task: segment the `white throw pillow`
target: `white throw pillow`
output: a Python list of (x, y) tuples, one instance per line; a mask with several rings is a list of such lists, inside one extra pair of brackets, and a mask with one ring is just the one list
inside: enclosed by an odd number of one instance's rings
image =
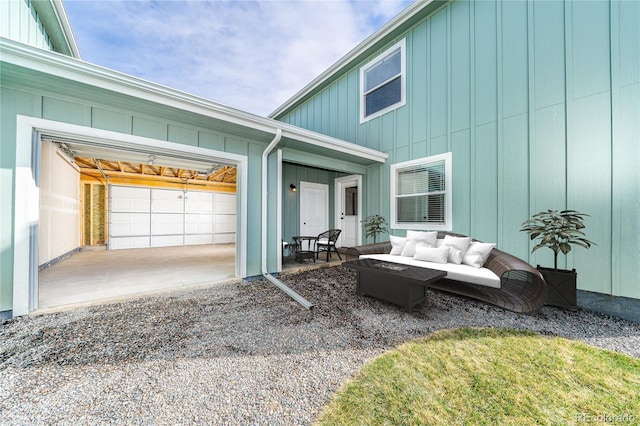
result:
[(463, 256), (461, 251), (458, 249), (454, 247), (450, 247), (445, 244), (444, 243), (444, 239), (437, 239), (436, 247), (438, 248), (443, 247), (449, 247), (450, 251), (449, 252), (448, 261), (449, 263), (460, 264), (462, 263)]
[(414, 231), (408, 230), (406, 236), (407, 240), (416, 240), (421, 241), (427, 244), (431, 247), (435, 247), (437, 240), (437, 232), (435, 231), (424, 232), (418, 231)]
[(413, 257), (415, 254), (417, 246), (418, 247), (433, 247), (427, 243), (423, 241), (417, 240), (413, 240), (407, 239), (401, 254), (401, 256), (406, 257)]
[(395, 255), (400, 256), (404, 248), (406, 242), (406, 238), (394, 236), (390, 235), (390, 241), (392, 245), (392, 247), (390, 253), (391, 255)]
[(446, 246), (455, 248), (461, 251), (462, 256), (464, 257), (472, 241), (472, 237), (457, 237), (446, 235), (442, 242), (442, 246)]
[(461, 251), (458, 249), (454, 247), (448, 247), (449, 249), (448, 262), (451, 263), (457, 264), (461, 264), (463, 260), (463, 256)]
[(447, 247), (436, 248), (432, 247), (416, 247), (414, 259), (422, 261), (426, 261), (443, 264), (448, 262), (447, 261), (450, 249)]
[(462, 263), (477, 268), (481, 268), (484, 264), (488, 258), (491, 251), (495, 246), (495, 243), (490, 243), (472, 242), (463, 258)]

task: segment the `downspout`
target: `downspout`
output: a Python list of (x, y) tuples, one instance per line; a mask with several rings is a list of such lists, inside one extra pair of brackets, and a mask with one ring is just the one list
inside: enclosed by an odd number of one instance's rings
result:
[(262, 227), (261, 248), (261, 268), (263, 276), (269, 281), (297, 302), (307, 309), (310, 309), (313, 305), (308, 301), (269, 273), (267, 269), (267, 188), (267, 180), (268, 176), (267, 169), (267, 162), (268, 156), (281, 140), (282, 134), (282, 129), (277, 128), (276, 133), (274, 138), (264, 151), (262, 155), (262, 197), (261, 201), (262, 213), (262, 218), (261, 223)]

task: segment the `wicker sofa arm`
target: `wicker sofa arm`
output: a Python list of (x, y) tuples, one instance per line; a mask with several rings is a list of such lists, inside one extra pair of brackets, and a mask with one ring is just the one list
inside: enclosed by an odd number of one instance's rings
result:
[(351, 247), (346, 250), (347, 260), (357, 260), (360, 255), (377, 254), (382, 254), (389, 253), (392, 247), (391, 243), (389, 241), (385, 242), (377, 243)]

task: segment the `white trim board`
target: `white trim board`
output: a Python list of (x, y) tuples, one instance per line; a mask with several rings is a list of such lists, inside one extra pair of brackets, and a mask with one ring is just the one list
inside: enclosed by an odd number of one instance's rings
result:
[(37, 118), (18, 115), (16, 131), (16, 159), (15, 182), (14, 233), (13, 316), (24, 315), (37, 308), (37, 287), (38, 283), (36, 251), (37, 245), (37, 232), (39, 217), (39, 191), (38, 182), (40, 145), (41, 135), (73, 139), (111, 147), (135, 147), (141, 150), (149, 150), (182, 156), (186, 153), (196, 158), (209, 161), (230, 163), (237, 167), (237, 184), (238, 222), (236, 230), (236, 277), (246, 277), (247, 241), (247, 219), (248, 158), (245, 156), (159, 140)]

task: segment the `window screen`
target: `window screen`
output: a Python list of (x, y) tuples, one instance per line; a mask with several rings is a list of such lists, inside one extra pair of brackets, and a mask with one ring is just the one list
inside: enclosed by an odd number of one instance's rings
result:
[(392, 215), (392, 227), (410, 229), (436, 229), (449, 230), (451, 226), (451, 154), (448, 153), (422, 159), (391, 165), (392, 189), (391, 199)]
[(398, 43), (361, 69), (361, 121), (365, 121), (370, 118), (380, 115), (390, 110), (398, 107), (404, 105), (405, 101), (404, 96), (404, 58), (405, 40)]

